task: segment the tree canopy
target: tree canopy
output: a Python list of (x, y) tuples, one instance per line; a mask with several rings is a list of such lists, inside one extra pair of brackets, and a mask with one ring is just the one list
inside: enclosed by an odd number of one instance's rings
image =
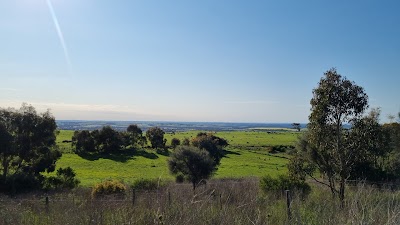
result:
[(191, 146), (178, 146), (176, 150), (173, 152), (168, 160), (168, 165), (170, 172), (174, 175), (182, 175), (187, 180), (191, 182), (193, 186), (193, 191), (199, 183), (199, 182), (212, 176), (212, 174), (217, 170), (216, 164), (212, 158), (207, 151)]
[(216, 136), (210, 133), (199, 132), (197, 135), (192, 141), (192, 145), (201, 149), (203, 149), (207, 151), (214, 160), (216, 164), (219, 164), (223, 156), (223, 148), (227, 146), (228, 146), (228, 141), (224, 139)]
[(150, 127), (146, 132), (146, 136), (147, 138), (150, 142), (152, 146), (152, 148), (165, 148), (166, 140), (164, 137), (165, 132), (160, 128), (158, 127)]
[[(303, 178), (305, 175), (309, 175), (317, 181), (330, 187), (333, 195), (337, 195), (343, 203), (345, 188), (345, 181), (350, 178), (354, 179), (367, 178), (367, 174), (360, 172), (360, 169), (365, 170), (368, 163), (369, 169), (377, 169), (370, 165), (376, 165), (377, 158), (386, 154), (387, 148), (384, 142), (388, 140), (378, 121), (379, 111), (374, 110), (367, 116), (362, 117), (368, 106), (368, 97), (363, 88), (337, 73), (336, 69), (331, 69), (325, 72), (319, 83), (318, 87), (313, 90), (313, 96), (311, 100), (311, 113), (309, 117), (308, 131), (302, 136), (298, 143), (297, 150), (294, 156), (288, 166), (292, 176), (299, 176)], [(313, 174), (317, 170), (326, 178), (327, 182), (323, 179), (317, 179)], [(340, 184), (338, 190), (336, 183)]]
[(55, 169), (55, 163), (61, 156), (61, 152), (57, 150), (55, 141), (57, 132), (55, 119), (49, 111), (39, 114), (31, 105), (23, 104), (19, 110), (11, 108), (5, 109), (0, 109), (0, 170), (2, 174), (0, 182), (2, 189), (22, 187), (16, 184), (21, 182), (29, 189), (29, 185), (34, 186), (39, 186), (44, 178), (41, 174), (43, 172), (53, 172)]

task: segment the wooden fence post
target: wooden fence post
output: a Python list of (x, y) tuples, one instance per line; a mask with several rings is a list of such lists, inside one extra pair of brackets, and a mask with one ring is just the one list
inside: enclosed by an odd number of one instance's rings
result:
[(168, 191), (168, 201), (169, 207), (171, 204), (171, 194), (169, 190)]
[(47, 214), (49, 211), (49, 198), (46, 194), (45, 201), (45, 208)]
[(287, 212), (288, 220), (290, 221), (292, 217), (291, 210), (291, 199), (290, 190), (285, 190), (286, 196)]
[(134, 206), (135, 205), (136, 195), (135, 189), (133, 187), (132, 192), (132, 206)]

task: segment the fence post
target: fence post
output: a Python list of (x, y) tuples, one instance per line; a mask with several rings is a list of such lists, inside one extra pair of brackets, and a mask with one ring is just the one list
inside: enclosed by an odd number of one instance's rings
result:
[(135, 188), (132, 188), (132, 206), (136, 205), (135, 204), (136, 196)]
[(49, 198), (46, 194), (45, 201), (45, 207), (47, 214), (49, 211)]
[(171, 194), (169, 189), (168, 191), (168, 201), (169, 207), (171, 204)]
[(290, 221), (292, 217), (291, 210), (291, 199), (290, 190), (285, 190), (286, 196), (287, 213), (287, 214), (289, 222)]
[(222, 209), (222, 195), (220, 192), (219, 198), (220, 206), (221, 211)]

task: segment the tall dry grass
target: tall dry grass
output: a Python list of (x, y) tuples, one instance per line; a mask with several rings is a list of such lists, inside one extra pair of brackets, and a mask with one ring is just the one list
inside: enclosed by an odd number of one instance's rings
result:
[(187, 224), (191, 225), (216, 224), (333, 224), (400, 224), (400, 191), (380, 190), (364, 185), (348, 188), (345, 207), (342, 209), (339, 202), (331, 198), (329, 190), (319, 187), (314, 187), (310, 195), (305, 199), (301, 199), (296, 193), (292, 193), (291, 209), (292, 215), (290, 221), (287, 216), (286, 200), (283, 193), (260, 193), (257, 179), (241, 179), (239, 180), (214, 180), (205, 185), (199, 187), (194, 193), (190, 184), (180, 184), (170, 183), (154, 191), (145, 191), (128, 193), (125, 198), (117, 197), (102, 198), (95, 200), (90, 197), (90, 190), (82, 189), (67, 193), (55, 193), (49, 194), (48, 205), (43, 194), (31, 194), (12, 198), (5, 196), (0, 197), (0, 224), (98, 224)]

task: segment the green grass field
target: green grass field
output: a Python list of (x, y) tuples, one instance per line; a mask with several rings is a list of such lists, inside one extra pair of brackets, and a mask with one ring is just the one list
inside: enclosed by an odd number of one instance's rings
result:
[[(103, 157), (95, 156), (82, 157), (72, 153), (70, 143), (63, 143), (64, 140), (70, 140), (74, 131), (68, 131), (62, 130), (57, 138), (57, 143), (62, 151), (64, 152), (62, 158), (57, 163), (57, 168), (71, 166), (75, 171), (78, 178), (83, 186), (91, 186), (106, 179), (117, 179), (122, 180), (127, 183), (133, 183), (135, 180), (143, 178), (158, 178), (171, 180), (174, 178), (168, 173), (167, 162), (168, 156), (162, 155), (151, 149), (132, 151), (131, 153), (127, 151), (122, 154)], [(218, 132), (214, 135), (227, 139), (230, 145), (226, 150), (226, 156), (221, 160), (221, 164), (218, 169), (214, 177), (217, 178), (234, 178), (254, 176), (258, 177), (268, 174), (274, 176), (287, 172), (286, 166), (287, 160), (285, 154), (269, 154), (268, 150), (270, 146), (281, 145), (293, 145), (299, 133), (286, 132), (274, 133), (270, 133), (259, 131), (234, 131), (232, 132)], [(172, 138), (176, 137), (182, 140), (184, 137), (193, 138), (200, 131), (192, 131), (188, 132), (180, 132), (173, 134), (166, 134), (167, 144), (169, 144)]]

